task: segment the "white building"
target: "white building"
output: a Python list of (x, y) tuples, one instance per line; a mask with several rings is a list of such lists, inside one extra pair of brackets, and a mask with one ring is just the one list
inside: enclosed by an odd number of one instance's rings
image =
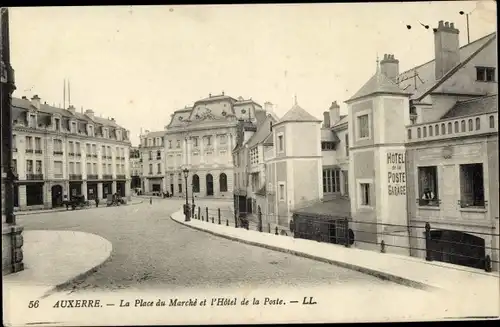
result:
[(48, 105), (36, 95), (29, 100), (25, 97), (12, 99), (13, 131), (13, 166), (18, 175), (18, 180), (15, 185), (14, 196), (15, 207), (21, 210), (45, 208), (49, 208), (60, 205), (64, 195), (70, 198), (75, 195), (84, 194), (87, 199), (106, 198), (107, 194), (117, 193), (129, 197), (130, 192), (129, 151), (131, 145), (129, 139), (129, 131), (118, 125), (113, 118), (108, 119), (95, 116), (92, 110), (77, 112), (73, 106), (63, 109)]

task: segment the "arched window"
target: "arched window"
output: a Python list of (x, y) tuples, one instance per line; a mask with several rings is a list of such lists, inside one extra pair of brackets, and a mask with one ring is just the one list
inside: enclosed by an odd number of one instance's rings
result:
[(495, 127), (495, 123), (494, 116), (492, 115), (490, 116), (489, 117), (489, 124), (490, 128), (494, 128)]
[(444, 123), (442, 124), (441, 125), (441, 134), (444, 135), (446, 134), (446, 128)]
[(219, 177), (220, 188), (220, 192), (227, 192), (227, 175), (225, 173), (221, 173)]
[(192, 177), (192, 191), (195, 193), (199, 193), (200, 191), (200, 185), (199, 176), (196, 174), (195, 173)]
[(439, 134), (439, 126), (437, 123), (435, 126), (435, 136), (438, 136)]
[(476, 130), (479, 130), (480, 128), (480, 118), (478, 118), (480, 117), (476, 118), (475, 125), (476, 123)]
[(469, 119), (468, 122), (468, 131), (473, 131), (473, 123), (472, 119)]
[(417, 128), (417, 138), (421, 138), (421, 129), (419, 128)]
[(461, 120), (461, 132), (466, 132), (466, 124), (465, 120)]
[(433, 136), (433, 126), (429, 126), (429, 136)]
[(454, 131), (455, 133), (459, 133), (459, 125), (458, 121), (455, 121), (454, 124)]
[(423, 129), (423, 136), (424, 138), (427, 137), (427, 127), (424, 126)]
[(412, 136), (412, 130), (410, 129), (407, 130), (408, 134), (408, 139), (411, 140)]
[(448, 124), (448, 134), (452, 134), (453, 133), (452, 124), (450, 121)]

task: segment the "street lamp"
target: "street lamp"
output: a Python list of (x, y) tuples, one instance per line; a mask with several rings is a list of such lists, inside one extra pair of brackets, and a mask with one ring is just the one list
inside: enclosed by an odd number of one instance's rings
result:
[(186, 222), (190, 221), (190, 212), (188, 200), (188, 193), (187, 180), (189, 172), (190, 171), (186, 168), (184, 168), (183, 171), (184, 176), (185, 180), (186, 190), (186, 200), (184, 212), (185, 212), (185, 220)]

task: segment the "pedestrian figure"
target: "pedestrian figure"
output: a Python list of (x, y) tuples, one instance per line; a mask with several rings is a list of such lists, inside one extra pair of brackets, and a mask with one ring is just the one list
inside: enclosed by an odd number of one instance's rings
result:
[(150, 206), (152, 203), (152, 197), (150, 197)]
[(99, 202), (99, 198), (97, 197), (95, 198), (96, 208), (98, 208)]

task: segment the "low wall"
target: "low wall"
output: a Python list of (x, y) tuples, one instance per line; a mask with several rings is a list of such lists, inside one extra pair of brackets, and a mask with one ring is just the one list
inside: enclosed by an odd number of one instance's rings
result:
[(22, 248), (24, 240), (22, 234), (23, 228), (19, 226), (11, 225), (4, 223), (2, 225), (2, 275), (6, 275), (12, 273), (20, 271), (24, 269), (23, 260), (23, 255)]

